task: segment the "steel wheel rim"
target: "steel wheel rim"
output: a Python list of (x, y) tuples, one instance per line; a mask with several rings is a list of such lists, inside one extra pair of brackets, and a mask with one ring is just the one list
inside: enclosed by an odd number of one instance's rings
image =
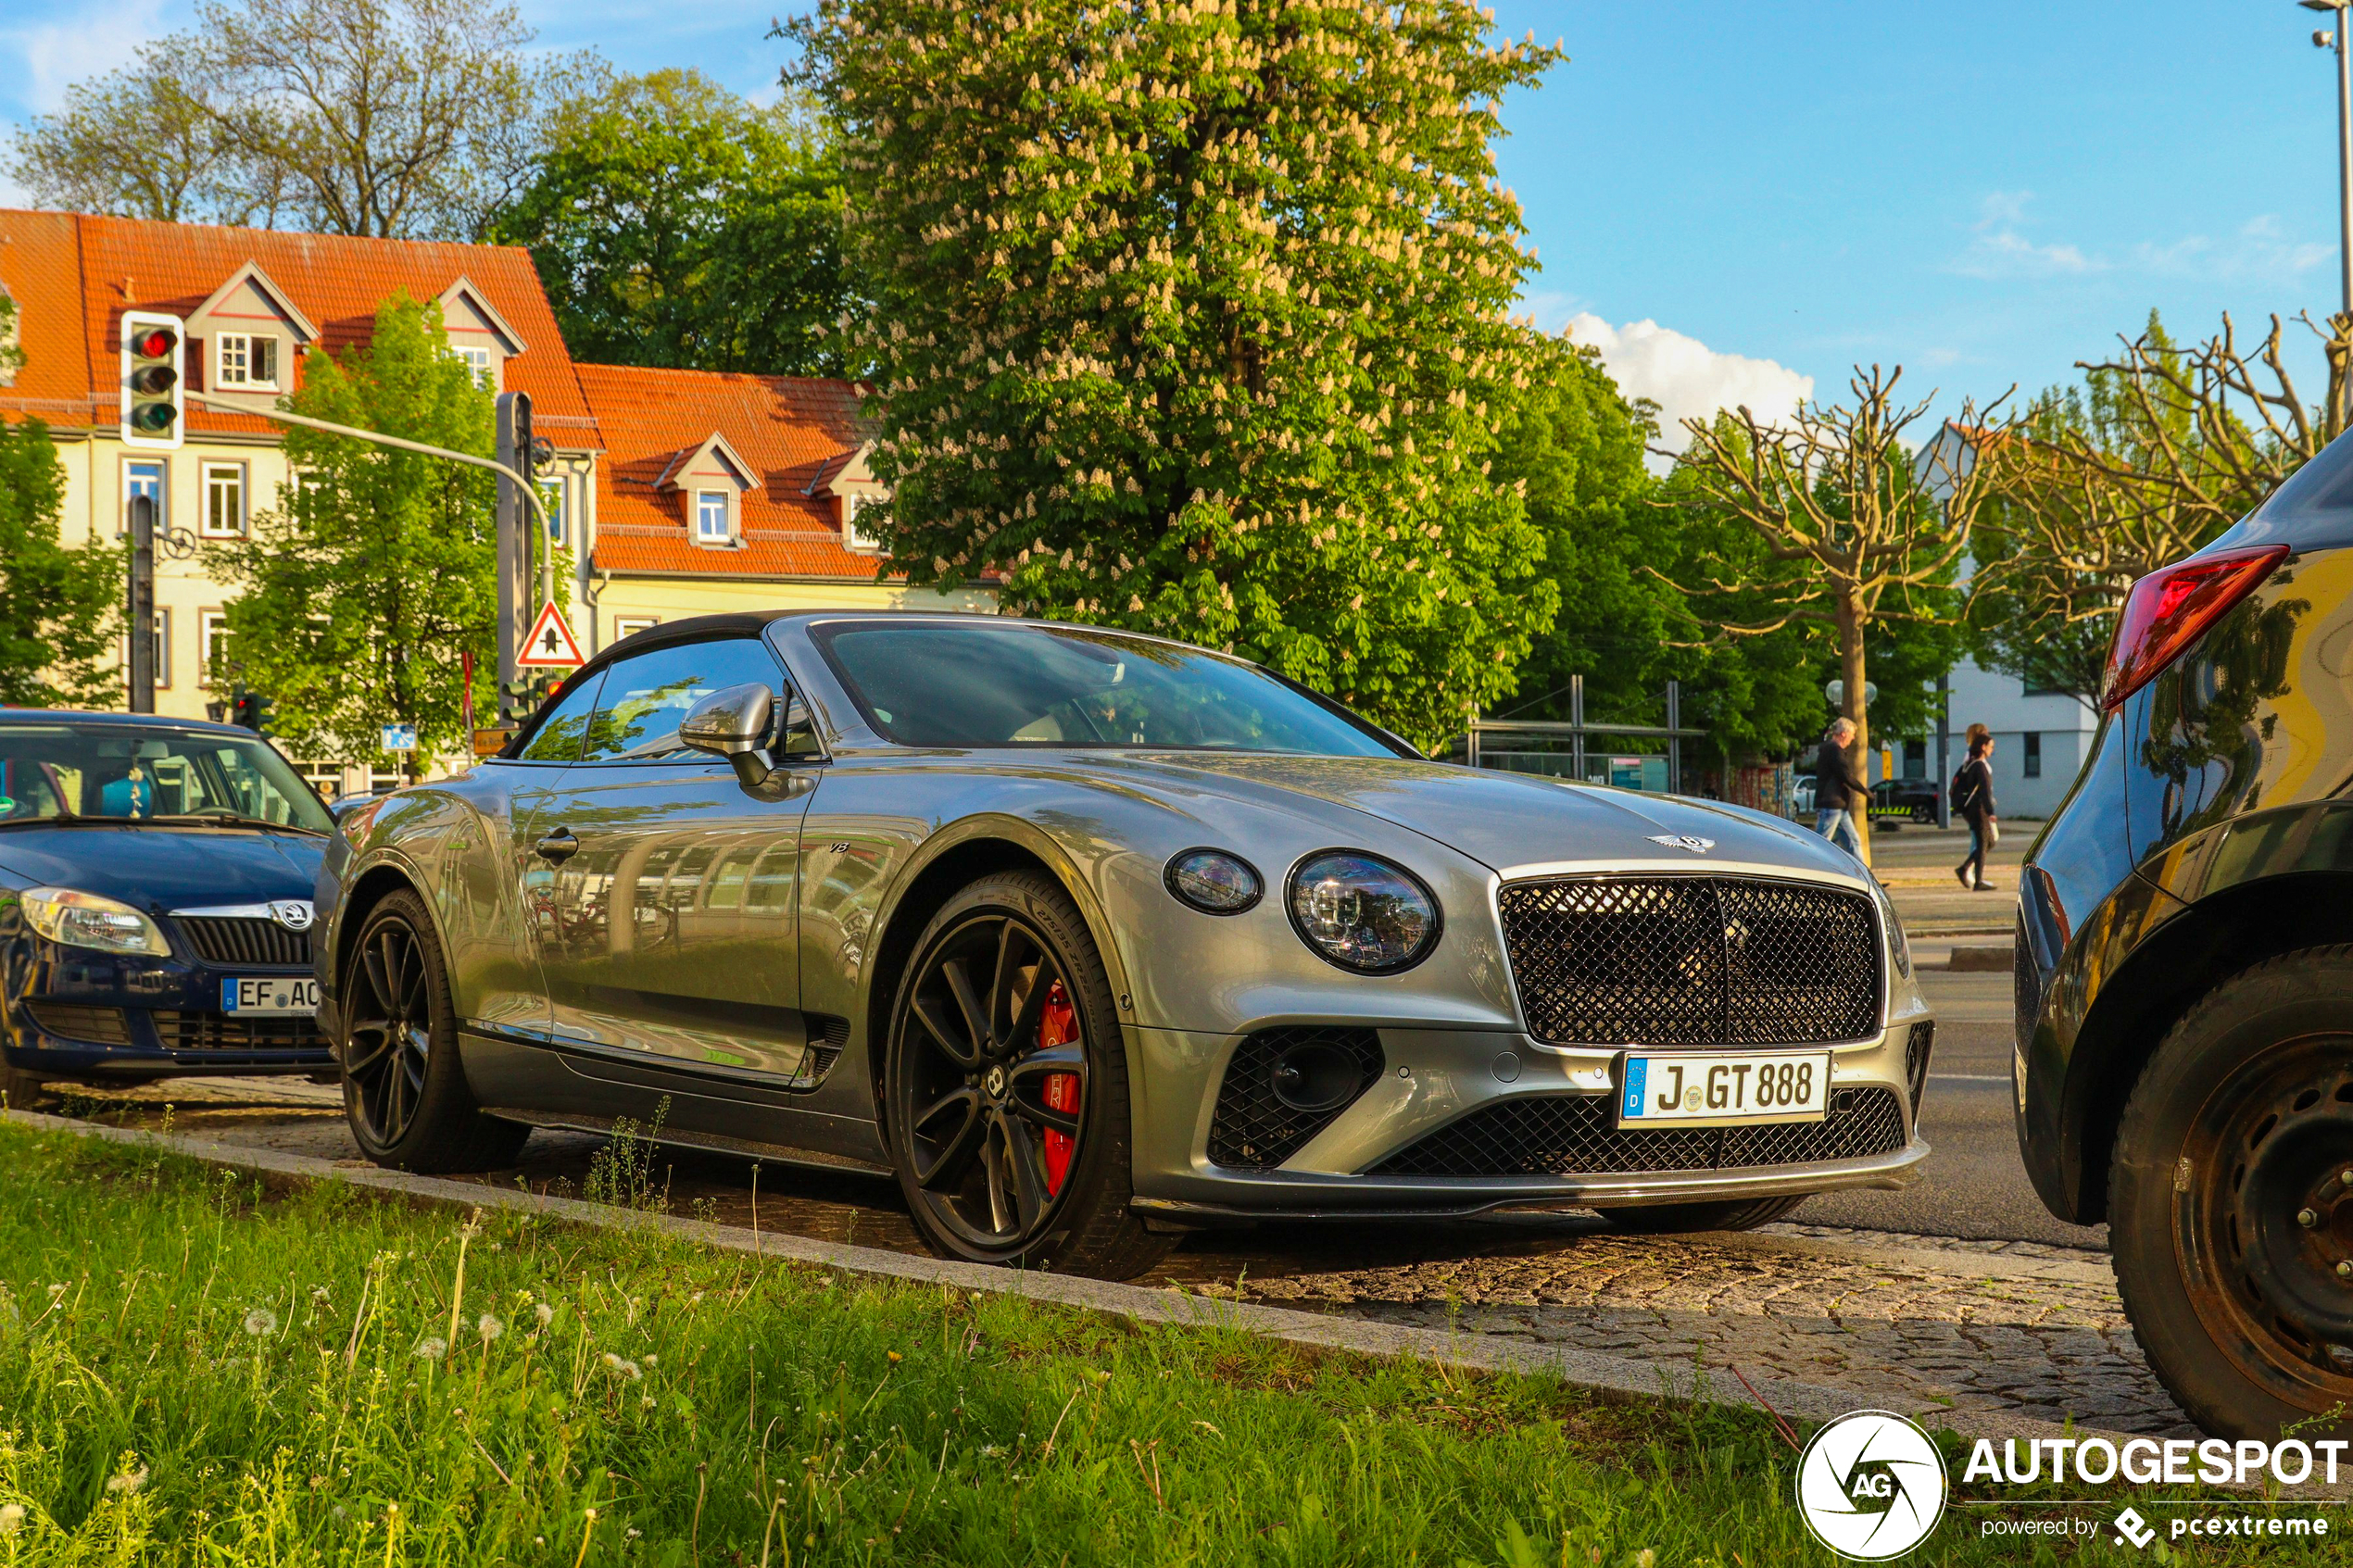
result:
[(2212, 1094), (2195, 1118), (2181, 1157), (2193, 1173), (2213, 1173), (2175, 1196), (2176, 1240), (2193, 1308), (2215, 1343), (2251, 1379), (2295, 1406), (2319, 1411), (2353, 1400), (2353, 1041), (2335, 1035), (2283, 1041), (2248, 1059)]
[[(907, 1176), (916, 1199), (937, 1222), (968, 1247), (987, 1252), (1015, 1252), (1047, 1232), (1068, 1189), (1067, 1170), (1083, 1155), (1088, 1105), (1086, 1041), (1071, 1009), (1071, 1034), (1058, 1042), (1049, 1031), (1049, 1007), (1071, 992), (1066, 969), (1040, 932), (1019, 917), (992, 912), (968, 918), (942, 935), (922, 958), (898, 1021), (893, 1112), (908, 1156)], [(1051, 1171), (1049, 1133), (1063, 1138), (1060, 1180)], [(1069, 1109), (1049, 1101), (1076, 1099)]]
[(344, 1050), (344, 1073), (359, 1117), (370, 1136), (382, 1148), (395, 1144), (412, 1127), (422, 1102), (432, 1047), (432, 999), (424, 956), (418, 937), (406, 922), (394, 917), (380, 922), (363, 936), (359, 963), (353, 967)]

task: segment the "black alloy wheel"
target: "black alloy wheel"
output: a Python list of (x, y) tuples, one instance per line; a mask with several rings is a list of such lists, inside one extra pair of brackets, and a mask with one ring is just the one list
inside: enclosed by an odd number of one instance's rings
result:
[(529, 1128), (483, 1115), (465, 1083), (446, 966), (422, 904), (410, 892), (394, 892), (370, 910), (342, 965), (339, 1002), (344, 1035), (339, 1045), (347, 1120), (359, 1147), (372, 1161), (397, 1169), (432, 1173), (478, 1171), (510, 1164), (527, 1138)]
[(2321, 1436), (2353, 1436), (2353, 951), (2333, 947), (2286, 955), (2226, 981), (2169, 1034), (2133, 1093), (2119, 1133), (2111, 1195), (2111, 1237), (2123, 1299), (2154, 1368), (2184, 1408), (2211, 1433), (2276, 1440), (2284, 1425), (2318, 1421)]
[(936, 1250), (970, 1260), (1130, 1278), (1166, 1249), (1129, 1211), (1129, 1146), (1125, 1056), (1108, 982), (1079, 912), (1061, 887), (1038, 873), (1005, 873), (984, 879), (952, 897), (928, 924), (898, 989), (887, 1065), (886, 1105), (894, 1164), (916, 1223)]

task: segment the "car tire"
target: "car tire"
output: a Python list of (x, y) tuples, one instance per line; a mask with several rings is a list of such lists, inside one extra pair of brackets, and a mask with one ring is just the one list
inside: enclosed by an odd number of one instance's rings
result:
[[(1133, 1278), (1160, 1260), (1174, 1238), (1151, 1232), (1132, 1210), (1132, 1134), (1125, 1043), (1111, 984), (1081, 912), (1063, 888), (1045, 873), (991, 873), (959, 891), (928, 921), (898, 983), (886, 1043), (882, 1101), (891, 1160), (917, 1228), (936, 1253), (963, 1260), (1111, 1279)], [(1057, 1164), (1042, 1113), (1072, 1120)], [(1046, 1103), (1075, 1082), (1076, 1112)]]
[(392, 892), (370, 909), (352, 946), (337, 987), (342, 1036), (337, 1042), (347, 1122), (362, 1154), (380, 1166), (423, 1173), (472, 1173), (510, 1166), (529, 1135), (529, 1128), (484, 1114), (465, 1080), (447, 969), (425, 907), (412, 892)]
[(1810, 1195), (1790, 1197), (1604, 1209), (1595, 1210), (1617, 1230), (1638, 1235), (1670, 1235), (1718, 1231), (1745, 1231), (1774, 1222), (1795, 1210)]
[(2186, 1412), (2208, 1432), (2234, 1438), (2274, 1439), (2298, 1423), (2305, 1437), (2353, 1437), (2353, 1297), (2335, 1269), (2353, 1260), (2353, 947), (2293, 951), (2240, 972), (2216, 986), (2167, 1033), (2134, 1085), (2119, 1125), (2109, 1175), (2110, 1248), (2124, 1306), (2148, 1364)]

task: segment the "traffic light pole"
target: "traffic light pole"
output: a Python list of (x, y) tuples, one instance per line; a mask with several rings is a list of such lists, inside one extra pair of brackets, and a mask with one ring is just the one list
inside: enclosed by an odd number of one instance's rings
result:
[[(184, 390), (184, 399), (221, 411), (257, 417), (489, 470), (499, 476), (498, 550), (500, 709), (503, 719), (516, 673), (518, 587), (532, 581), (529, 547), (535, 530), (522, 525), (522, 515), (515, 501), (528, 507), (539, 537), (545, 537), (549, 524), (545, 505), (530, 477), (530, 435), (527, 395), (507, 394), (499, 395), (498, 459), (489, 458), (306, 416)], [(522, 403), (521, 449), (511, 446), (514, 425), (509, 399)], [(520, 546), (522, 576), (513, 576)]]
[(155, 499), (149, 495), (133, 496), (129, 507), (132, 552), (128, 577), (127, 615), (129, 630), (129, 712), (149, 714), (156, 712), (155, 563)]

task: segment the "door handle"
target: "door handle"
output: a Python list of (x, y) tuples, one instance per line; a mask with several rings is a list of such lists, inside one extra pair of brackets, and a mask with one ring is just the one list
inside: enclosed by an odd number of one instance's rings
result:
[(560, 827), (539, 838), (535, 845), (535, 853), (551, 862), (560, 862), (576, 853), (579, 847), (578, 839), (567, 829)]

